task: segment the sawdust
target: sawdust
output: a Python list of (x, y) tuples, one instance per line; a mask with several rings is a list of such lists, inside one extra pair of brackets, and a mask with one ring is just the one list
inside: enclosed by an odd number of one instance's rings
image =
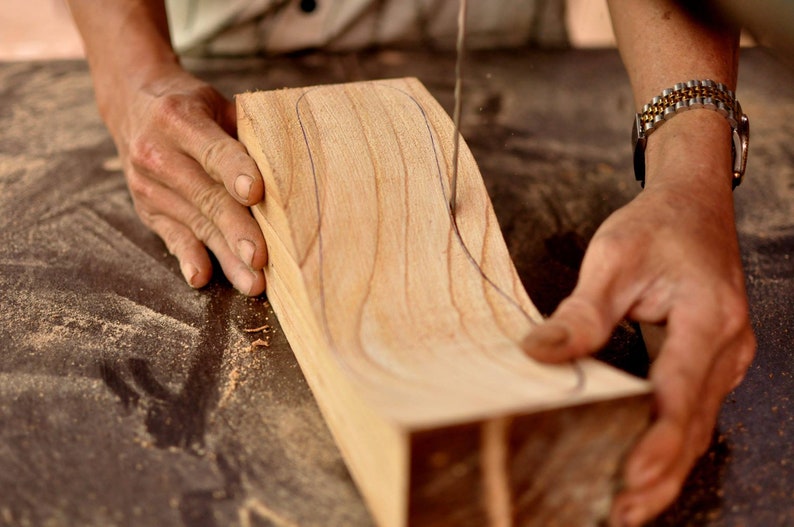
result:
[[(251, 342), (249, 350), (253, 352), (257, 348), (269, 348), (272, 336), (275, 332), (275, 328), (267, 323), (266, 324), (253, 328), (243, 328), (242, 331), (249, 334), (260, 333), (263, 335), (252, 342)], [(271, 306), (266, 301), (265, 308), (271, 310)], [(264, 316), (265, 321), (269, 320), (269, 316)]]
[(252, 498), (247, 500), (239, 510), (239, 520), (242, 527), (250, 527), (262, 524), (264, 522), (275, 527), (298, 527), (298, 525), (284, 518), (257, 498)]
[(249, 333), (267, 332), (271, 330), (272, 329), (270, 325), (267, 324), (256, 328), (244, 329), (243, 330), (244, 332)]
[(224, 408), (237, 387), (240, 376), (240, 372), (238, 368), (234, 368), (227, 377), (225, 386), (218, 402), (217, 410), (220, 410)]

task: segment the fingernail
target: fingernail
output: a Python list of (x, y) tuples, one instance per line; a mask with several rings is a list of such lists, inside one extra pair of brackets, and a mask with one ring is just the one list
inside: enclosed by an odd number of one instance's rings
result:
[(195, 288), (195, 280), (199, 272), (196, 266), (190, 263), (183, 262), (180, 267), (183, 276), (187, 282), (191, 287)]
[(236, 193), (241, 199), (246, 200), (249, 198), (250, 193), (253, 182), (253, 178), (247, 175), (239, 175), (236, 179), (234, 184), (234, 188)]
[(569, 331), (564, 326), (557, 324), (548, 324), (550, 325), (540, 326), (532, 331), (524, 340), (524, 346), (527, 352), (531, 352), (532, 348), (541, 347), (545, 348), (552, 347), (557, 347), (561, 346), (567, 342), (570, 336)]
[(242, 293), (248, 296), (250, 296), (256, 282), (257, 277), (254, 273), (247, 269), (241, 270), (237, 273), (234, 282), (236, 288)]
[(244, 239), (238, 242), (238, 255), (241, 259), (248, 267), (252, 267), (252, 264), (256, 248), (253, 242)]

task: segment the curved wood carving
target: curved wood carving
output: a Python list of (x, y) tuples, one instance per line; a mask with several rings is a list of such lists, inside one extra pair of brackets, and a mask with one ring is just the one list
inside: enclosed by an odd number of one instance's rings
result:
[(269, 298), (353, 476), (380, 526), (429, 525), (591, 525), (604, 511), (619, 458), (648, 420), (648, 384), (592, 360), (552, 367), (527, 358), (517, 344), (541, 318), (523, 288), (508, 253), (482, 179), (470, 151), (462, 144), (455, 218), (448, 209), (453, 127), (446, 113), (416, 79), (399, 79), (238, 95), (239, 135), (265, 176), (267, 197), (254, 211), (268, 242), (270, 258), (266, 271)]

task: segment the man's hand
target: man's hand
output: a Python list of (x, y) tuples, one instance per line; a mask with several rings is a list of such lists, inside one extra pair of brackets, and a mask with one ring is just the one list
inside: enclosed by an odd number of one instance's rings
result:
[(168, 248), (179, 260), (182, 273), (192, 287), (202, 287), (208, 283), (213, 271), (207, 248), (214, 253), (225, 274), (236, 288), (246, 295), (257, 295), (264, 291), (265, 284), (262, 270), (267, 260), (266, 246), (261, 232), (246, 207), (260, 202), (264, 195), (263, 180), (255, 164), (242, 145), (234, 139), (236, 132), (235, 106), (213, 88), (189, 74), (182, 68), (170, 42), (166, 9), (163, 0), (115, 0), (104, 3), (100, 10), (92, 0), (69, 0), (70, 9), (83, 39), (101, 114), (115, 141), (136, 209), (143, 222), (162, 238)]
[(707, 449), (722, 401), (741, 380), (754, 354), (755, 342), (749, 322), (746, 296), (732, 209), (728, 177), (701, 183), (685, 175), (650, 184), (637, 198), (608, 218), (596, 233), (585, 255), (576, 289), (544, 324), (535, 329), (523, 343), (528, 353), (539, 360), (560, 362), (592, 353), (604, 345), (621, 319), (625, 317), (649, 324), (642, 331), (663, 334), (649, 377), (655, 392), (655, 420), (631, 453), (624, 467), (624, 489), (613, 505), (611, 523), (618, 526), (639, 526), (658, 514), (675, 499), (696, 459)]
[(177, 257), (184, 277), (192, 287), (203, 287), (210, 279), (213, 267), (206, 248), (214, 254), (227, 277), (238, 290), (247, 295), (256, 295), (263, 292), (265, 285), (262, 269), (267, 259), (266, 247), (261, 231), (247, 208), (263, 199), (264, 187), (261, 175), (242, 144), (234, 139), (236, 128), (235, 106), (215, 90), (177, 67), (172, 67), (156, 76), (154, 81), (128, 91), (121, 101), (103, 105), (105, 116), (121, 157), (125, 175), (137, 212), (144, 223), (162, 238), (171, 253)]

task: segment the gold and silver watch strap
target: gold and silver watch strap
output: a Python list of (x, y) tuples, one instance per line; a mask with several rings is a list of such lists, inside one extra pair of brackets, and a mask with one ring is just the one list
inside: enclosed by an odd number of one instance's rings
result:
[(749, 119), (744, 113), (733, 92), (723, 84), (709, 80), (692, 80), (684, 83), (678, 83), (674, 87), (666, 89), (643, 107), (642, 112), (636, 114), (632, 135), (635, 177), (644, 187), (645, 179), (645, 149), (648, 137), (667, 120), (682, 112), (694, 109), (709, 109), (723, 115), (730, 124), (732, 132), (733, 175), (732, 179), (733, 189), (740, 184), (745, 172), (749, 142)]

